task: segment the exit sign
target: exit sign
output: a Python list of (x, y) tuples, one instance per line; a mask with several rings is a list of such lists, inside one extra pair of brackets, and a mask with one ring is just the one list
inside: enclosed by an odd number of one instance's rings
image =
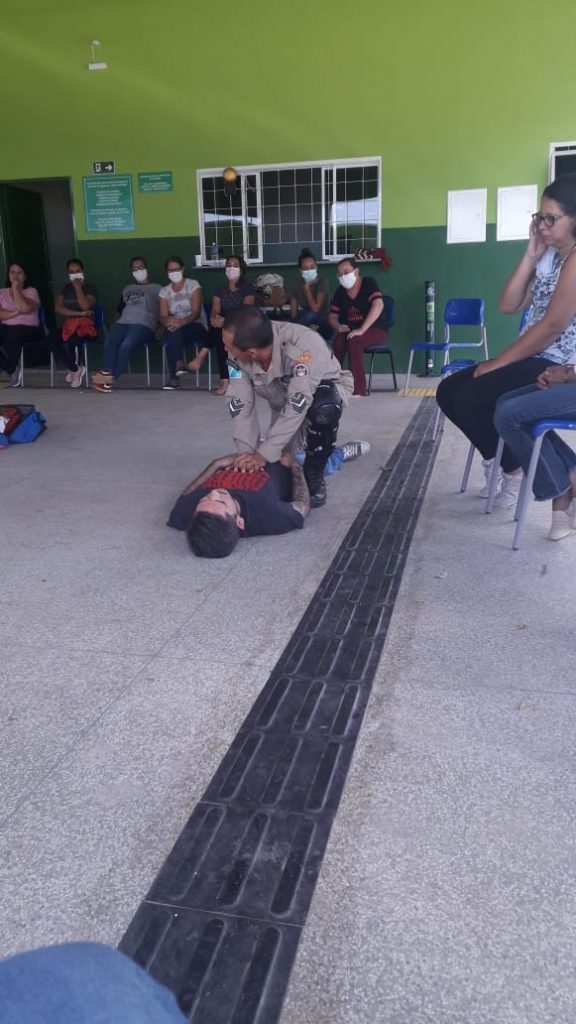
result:
[(115, 173), (115, 163), (112, 161), (103, 161), (101, 162), (93, 162), (92, 166), (94, 174)]

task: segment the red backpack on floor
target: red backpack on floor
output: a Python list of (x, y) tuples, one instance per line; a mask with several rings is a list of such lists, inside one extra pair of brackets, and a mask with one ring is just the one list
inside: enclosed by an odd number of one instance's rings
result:
[(0, 450), (10, 444), (32, 443), (46, 428), (46, 419), (43, 414), (37, 411), (33, 405), (0, 405)]

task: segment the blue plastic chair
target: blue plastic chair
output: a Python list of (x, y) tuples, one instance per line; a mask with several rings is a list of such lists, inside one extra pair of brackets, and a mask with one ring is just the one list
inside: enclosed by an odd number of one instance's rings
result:
[[(370, 394), (372, 382), (374, 359), (376, 355), (384, 355), (389, 357), (390, 361), (390, 366), (393, 379), (393, 389), (396, 393), (398, 389), (396, 374), (392, 350), (385, 344), (377, 344), (364, 348), (364, 354), (371, 356), (369, 371), (369, 377), (367, 389), (367, 393)], [(391, 296), (383, 295), (382, 297), (384, 304), (384, 313), (386, 324), (387, 331), (394, 325), (396, 317), (396, 305), (395, 301)]]
[[(543, 440), (547, 432), (551, 430), (559, 430), (576, 431), (576, 420), (558, 419), (543, 419), (535, 422), (530, 431), (534, 442), (528, 470), (523, 480), (515, 512), (516, 527), (512, 546), (514, 551), (519, 549), (533, 483), (541, 451)], [(500, 464), (504, 445), (503, 439), (499, 438), (485, 511), (488, 515), (492, 512), (498, 477), (497, 468)]]
[[(478, 348), (483, 347), (485, 360), (489, 358), (488, 353), (486, 329), (484, 323), (484, 300), (479, 298), (449, 299), (445, 305), (444, 314), (444, 339), (442, 343), (431, 344), (423, 342), (415, 343), (410, 346), (410, 355), (404, 391), (404, 395), (407, 395), (410, 376), (415, 352), (428, 350), (444, 352), (444, 365), (450, 361), (450, 351), (455, 348)], [(475, 341), (452, 341), (451, 328), (457, 326), (475, 326), (479, 328), (479, 339)]]

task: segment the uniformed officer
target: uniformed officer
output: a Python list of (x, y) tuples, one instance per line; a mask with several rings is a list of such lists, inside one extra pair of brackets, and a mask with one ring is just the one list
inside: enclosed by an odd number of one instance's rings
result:
[[(352, 374), (343, 370), (325, 341), (314, 331), (293, 323), (272, 321), (260, 310), (252, 306), (244, 306), (232, 312), (224, 321), (222, 337), (232, 370), (228, 392), (229, 409), (233, 422), (233, 436), (240, 454), (234, 459), (237, 469), (252, 470), (279, 460), (283, 451), (306, 447), (304, 473), (309, 490), (311, 507), (320, 507), (326, 500), (324, 469), (336, 442), (339, 420), (353, 388)], [(272, 417), (266, 435), (262, 438), (255, 402), (256, 394), (265, 399), (271, 407)]]

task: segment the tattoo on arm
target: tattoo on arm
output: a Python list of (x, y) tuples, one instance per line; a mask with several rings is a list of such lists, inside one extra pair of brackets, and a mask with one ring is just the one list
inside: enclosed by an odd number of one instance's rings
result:
[(292, 477), (292, 507), (302, 515), (305, 520), (310, 510), (310, 496), (302, 468), (297, 463), (291, 467)]

